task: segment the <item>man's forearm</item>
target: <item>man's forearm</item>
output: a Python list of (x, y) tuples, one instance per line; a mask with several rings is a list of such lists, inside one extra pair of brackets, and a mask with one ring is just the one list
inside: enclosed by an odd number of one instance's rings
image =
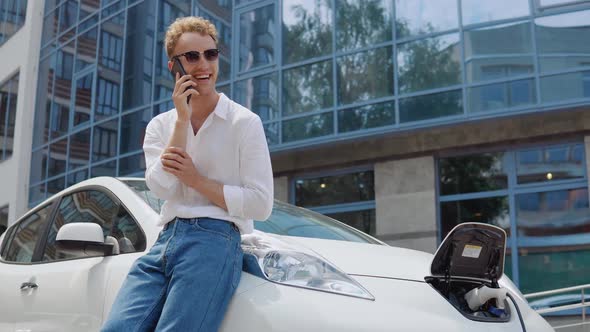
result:
[(172, 147), (176, 147), (186, 151), (187, 139), (187, 131), (190, 121), (176, 121), (173, 132), (166, 148)]
[(223, 184), (200, 175), (193, 177), (192, 181), (190, 181), (189, 186), (203, 195), (213, 203), (227, 211), (228, 209), (225, 200), (223, 189)]

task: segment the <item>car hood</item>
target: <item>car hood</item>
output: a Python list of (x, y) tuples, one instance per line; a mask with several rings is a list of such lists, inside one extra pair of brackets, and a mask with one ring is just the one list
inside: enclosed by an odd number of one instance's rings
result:
[(328, 261), (347, 274), (391, 278), (395, 278), (419, 281), (424, 281), (425, 277), (430, 275), (430, 267), (433, 258), (432, 254), (414, 250), (381, 245), (350, 242), (310, 238), (281, 236), (280, 239), (294, 247), (303, 247), (314, 252)]

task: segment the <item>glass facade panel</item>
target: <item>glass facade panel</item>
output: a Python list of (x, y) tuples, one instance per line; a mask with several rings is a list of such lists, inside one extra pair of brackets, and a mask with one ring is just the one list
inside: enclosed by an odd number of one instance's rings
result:
[(119, 118), (114, 119), (106, 122), (103, 122), (93, 127), (93, 137), (92, 160), (94, 162), (115, 157), (118, 151), (117, 151), (119, 127)]
[(57, 193), (64, 189), (65, 189), (65, 178), (66, 177), (62, 176), (47, 182), (47, 196), (52, 196), (52, 195)]
[(521, 106), (531, 105), (536, 103), (536, 91), (534, 79), (528, 79), (516, 81), (499, 83), (476, 87), (468, 89), (468, 110), (471, 112), (484, 112)]
[(590, 70), (588, 71), (576, 72), (558, 75), (554, 75), (545, 77), (541, 77), (540, 81), (541, 89), (541, 98), (542, 102), (561, 102), (569, 100), (574, 100), (584, 98), (590, 98)]
[(508, 185), (508, 177), (505, 168), (505, 153), (500, 152), (498, 153), (488, 153), (466, 156), (452, 157), (439, 159), (438, 165), (439, 177), (439, 190), (441, 195), (451, 195), (507, 189)]
[(46, 179), (46, 173), (48, 162), (49, 145), (39, 150), (32, 152), (31, 159), (31, 167), (30, 174), (29, 183), (33, 184), (37, 183)]
[(275, 9), (275, 5), (269, 5), (246, 12), (240, 15), (240, 27), (239, 31), (240, 35), (239, 60), (240, 71), (244, 71), (270, 64), (275, 63), (275, 53), (274, 49), (276, 28)]
[(541, 72), (546, 72), (578, 67), (590, 67), (590, 43), (580, 42), (582, 40), (590, 40), (590, 10), (582, 11), (545, 17), (535, 19), (537, 45), (540, 67)]
[(332, 49), (333, 14), (332, 1), (322, 0), (315, 1), (301, 0), (284, 0), (282, 13), (283, 23), (283, 63), (287, 64), (331, 53)]
[(346, 104), (393, 95), (393, 65), (392, 56), (393, 52), (391, 47), (386, 47), (377, 49), (340, 57), (337, 59), (338, 91), (338, 104)]
[(145, 105), (151, 102), (153, 68), (154, 60), (155, 34), (155, 1), (144, 1), (138, 5), (134, 6), (127, 10), (127, 29), (125, 39), (125, 59), (123, 97), (123, 110)]
[(50, 147), (48, 162), (48, 178), (65, 173), (66, 169), (67, 151), (67, 144), (68, 140), (67, 137), (51, 144)]
[(534, 62), (532, 50), (532, 43), (530, 23), (526, 22), (520, 22), (467, 31), (464, 34), (464, 39), (465, 57), (467, 77), (468, 82), (475, 82), (514, 76), (532, 74), (534, 70)]
[(19, 81), (19, 73), (16, 73), (6, 81), (0, 84), (0, 161), (8, 159), (12, 156), (14, 144), (15, 128), (16, 111), (18, 95)]
[(92, 94), (94, 82), (94, 73), (91, 73), (76, 80), (75, 92), (75, 96), (73, 120), (73, 125), (74, 127), (88, 123), (90, 119), (92, 112)]
[(100, 164), (93, 164), (90, 175), (92, 177), (104, 176), (108, 176), (115, 177), (116, 175), (116, 161), (110, 161)]
[(54, 10), (48, 15), (44, 17), (44, 21), (42, 35), (42, 45), (46, 45), (50, 43), (54, 43), (54, 41), (57, 35), (58, 24), (59, 20), (59, 10)]
[(440, 0), (436, 1), (422, 0), (415, 0), (411, 1), (403, 0), (395, 0), (396, 26), (396, 35), (398, 39), (401, 38), (414, 36), (448, 30), (457, 28), (459, 24), (457, 5), (457, 0)]
[(333, 78), (332, 61), (324, 61), (287, 70), (283, 72), (283, 116), (313, 111), (327, 108), (333, 106)]
[(77, 41), (76, 58), (76, 62), (75, 64), (76, 68), (76, 72), (96, 64), (96, 57), (98, 46), (98, 27), (95, 26), (86, 32), (78, 36)]
[(368, 210), (355, 211), (349, 212), (331, 213), (325, 214), (328, 216), (349, 225), (366, 233), (371, 235), (375, 235), (376, 231), (376, 214), (375, 209), (370, 209)]
[(397, 57), (399, 81), (399, 93), (405, 93), (444, 87), (454, 85), (461, 83), (460, 47), (458, 34), (452, 34), (439, 37), (423, 39), (402, 44), (398, 46), (398, 52)]
[(90, 157), (90, 143), (91, 131), (90, 129), (86, 129), (70, 136), (69, 152), (68, 159), (68, 171), (74, 170), (81, 167), (88, 165)]
[[(63, 41), (68, 40), (75, 34), (75, 27), (77, 23), (78, 15), (78, 1), (74, 0), (68, 0), (63, 2), (59, 8), (59, 24), (58, 35), (61, 35), (59, 38)], [(61, 34), (67, 33), (64, 35)]]
[(146, 169), (145, 160), (143, 153), (138, 154), (126, 157), (120, 159), (119, 164), (119, 176), (139, 175), (137, 173), (143, 173), (139, 176), (142, 176)]
[(5, 42), (21, 28), (24, 24), (25, 19), (26, 15), (27, 0), (3, 0), (0, 4), (0, 46)]
[(72, 96), (72, 87), (74, 80), (73, 74), (74, 54), (75, 43), (73, 41), (57, 50), (54, 87), (53, 104), (51, 110), (51, 139), (65, 135), (69, 129), (69, 123), (71, 103), (74, 96)]
[[(199, 1), (195, 3), (197, 14), (207, 19), (215, 25), (218, 33), (218, 48), (220, 49), (219, 62), (219, 69), (217, 82), (220, 83), (230, 79), (232, 66), (231, 62), (232, 56), (232, 21), (231, 4), (227, 4), (229, 0), (205, 2)], [(274, 24), (275, 31), (272, 31), (273, 35), (279, 35)], [(209, 14), (211, 13), (215, 13), (215, 15)]]
[(121, 131), (126, 134), (121, 136), (121, 145), (120, 154), (141, 150), (143, 146), (143, 141), (145, 134), (145, 130), (152, 117), (152, 113), (150, 109), (135, 112), (123, 116), (121, 122)]
[(580, 179), (584, 178), (585, 170), (583, 155), (583, 145), (579, 144), (556, 146), (519, 151), (517, 154), (517, 180), (519, 184), (539, 182), (549, 182), (566, 179)]
[(375, 199), (374, 186), (374, 171), (362, 171), (358, 172), (339, 175), (329, 175), (321, 177), (295, 180), (295, 205), (300, 206), (311, 207), (325, 205), (330, 205), (363, 201), (370, 201)]
[(46, 197), (47, 190), (46, 189), (46, 183), (41, 183), (41, 184), (33, 186), (29, 188), (29, 203), (30, 201), (29, 207), (32, 207), (37, 204), (44, 200)]
[(467, 0), (462, 0), (462, 21), (463, 25), (467, 25), (477, 23), (513, 18), (526, 16), (530, 15), (529, 0), (499, 0), (489, 1)]
[(338, 111), (338, 131), (342, 133), (391, 125), (395, 124), (395, 102), (387, 102), (355, 108), (346, 109)]
[(400, 123), (424, 120), (431, 119), (460, 114), (463, 114), (462, 97), (462, 93), (459, 89), (452, 91), (414, 97), (401, 99), (399, 103)]
[(294, 141), (314, 138), (333, 134), (334, 130), (333, 121), (334, 116), (332, 112), (325, 113), (308, 116), (285, 121), (283, 123), (282, 142), (290, 142)]
[(275, 120), (279, 118), (278, 81), (278, 75), (275, 73), (252, 78), (236, 82), (234, 86), (235, 91), (234, 100), (260, 116), (263, 121)]
[(444, 239), (449, 232), (458, 224), (466, 222), (474, 222), (485, 223), (497, 226), (503, 229), (510, 237), (510, 219), (509, 212), (508, 197), (503, 196), (501, 197), (494, 197), (446, 202), (441, 202), (440, 215), (442, 227), (441, 237)]
[(267, 144), (270, 145), (278, 144), (280, 135), (279, 132), (280, 125), (277, 121), (272, 123), (264, 124), (264, 128), (267, 141)]
[(370, 0), (366, 1), (346, 0), (336, 0), (336, 43), (337, 49), (345, 50), (350, 49), (355, 49), (392, 40), (392, 25), (393, 3), (389, 0)]

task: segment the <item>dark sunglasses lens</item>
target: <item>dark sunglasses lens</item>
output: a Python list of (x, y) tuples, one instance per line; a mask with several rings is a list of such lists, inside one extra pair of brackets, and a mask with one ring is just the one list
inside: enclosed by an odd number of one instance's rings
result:
[(213, 61), (213, 60), (217, 59), (219, 52), (219, 50), (215, 49), (208, 49), (210, 50), (205, 50), (204, 53), (205, 58), (209, 61)]
[(199, 58), (199, 52), (193, 51), (192, 51), (184, 54), (185, 58), (188, 63), (191, 63), (198, 62)]

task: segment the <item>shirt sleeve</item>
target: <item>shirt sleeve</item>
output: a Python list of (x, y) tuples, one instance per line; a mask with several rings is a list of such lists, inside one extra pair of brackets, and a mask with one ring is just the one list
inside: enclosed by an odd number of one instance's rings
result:
[(239, 151), (240, 169), (240, 186), (224, 185), (223, 192), (226, 205), (230, 216), (246, 219), (252, 219), (262, 221), (266, 220), (271, 214), (273, 205), (273, 175), (269, 151), (261, 119), (257, 116), (251, 120), (240, 141), (241, 146)]
[(147, 125), (143, 146), (146, 163), (146, 168), (145, 177), (148, 188), (159, 198), (164, 200), (168, 200), (175, 196), (180, 186), (180, 181), (172, 174), (164, 171), (160, 157), (167, 144), (162, 138), (162, 130), (160, 122), (155, 118)]

